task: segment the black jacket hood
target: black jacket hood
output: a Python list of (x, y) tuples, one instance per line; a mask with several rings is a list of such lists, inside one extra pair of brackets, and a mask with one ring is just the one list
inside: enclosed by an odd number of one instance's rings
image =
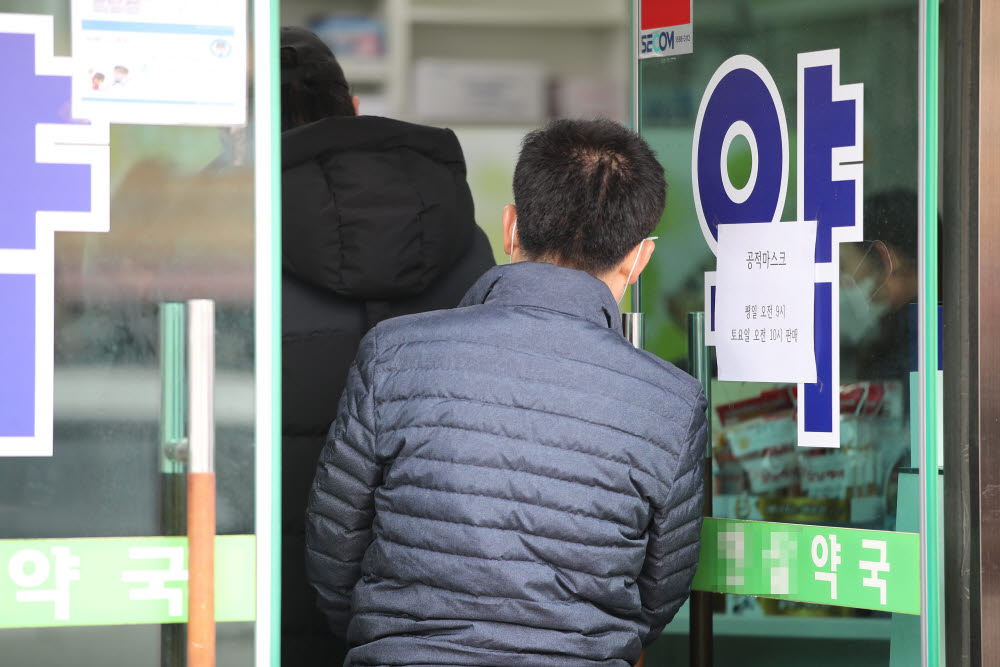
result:
[(329, 118), (282, 133), (283, 269), (305, 282), (346, 297), (368, 300), (393, 300), (421, 293), (456, 262), (470, 246), (475, 228), (474, 211), (462, 150), (452, 131), (378, 117)]

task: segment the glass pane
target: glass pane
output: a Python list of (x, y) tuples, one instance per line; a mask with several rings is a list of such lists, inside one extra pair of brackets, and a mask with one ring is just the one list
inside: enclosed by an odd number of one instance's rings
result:
[[(88, 610), (107, 608), (112, 592), (89, 583), (106, 575), (119, 582), (130, 580), (103, 556), (117, 548), (150, 571), (169, 566), (166, 590), (182, 587), (183, 561), (174, 565), (168, 550), (156, 555), (128, 551), (131, 540), (61, 541), (65, 538), (142, 538), (185, 533), (184, 465), (161, 454), (161, 358), (166, 352), (159, 337), (163, 304), (197, 298), (215, 300), (216, 426), (216, 534), (253, 536), (254, 530), (254, 167), (251, 119), (241, 127), (176, 127), (149, 125), (112, 125), (110, 132), (110, 231), (54, 234), (54, 451), (52, 457), (4, 458), (0, 467), (0, 541), (58, 537), (57, 541), (27, 545), (44, 556), (50, 545), (70, 549), (69, 583), (55, 581), (56, 590), (66, 590), (71, 611), (62, 616), (52, 603), (16, 596), (6, 580), (0, 609), (48, 609), (54, 627), (0, 628), (5, 665), (152, 665), (185, 663), (184, 623), (83, 626), (88, 622)], [(0, 12), (46, 13), (53, 16), (55, 56), (70, 56), (70, 1), (0, 0)], [(217, 625), (218, 663), (226, 666), (252, 663), (254, 625), (248, 620)], [(253, 538), (238, 543), (233, 552), (250, 558), (249, 570), (216, 541), (216, 573), (237, 568), (240, 587), (253, 603)], [(133, 603), (168, 610), (169, 592), (152, 590), (152, 597), (134, 596)], [(62, 184), (57, 180), (37, 184), (40, 201), (55, 196)], [(58, 109), (70, 109), (68, 84), (52, 102)], [(26, 104), (33, 91), (21, 89), (4, 104)], [(226, 613), (225, 590), (216, 595), (216, 611)], [(16, 168), (7, 150), (0, 157), (7, 171)], [(0, 562), (0, 580), (14, 570), (14, 564)], [(13, 217), (0, 215), (0, 229), (12, 225)], [(24, 565), (22, 581), (39, 573)], [(125, 603), (135, 589), (125, 585)]]
[[(840, 320), (840, 449), (796, 447), (796, 386), (712, 381), (714, 516), (723, 518), (911, 532), (918, 532), (917, 474), (910, 453), (916, 430), (915, 385), (918, 149), (918, 2), (911, 0), (845, 4), (815, 0), (695, 3), (693, 54), (639, 61), (640, 131), (655, 148), (666, 170), (670, 191), (655, 253), (642, 278), (642, 304), (647, 316), (647, 347), (664, 358), (687, 367), (686, 313), (705, 310), (705, 273), (716, 270), (715, 258), (699, 224), (692, 179), (692, 151), (696, 120), (703, 95), (717, 69), (731, 57), (742, 53), (757, 59), (772, 77), (784, 111), (788, 140), (787, 190), (779, 220), (797, 221), (799, 140), (797, 110), (802, 91), (798, 73), (798, 55), (839, 48), (839, 84), (863, 83), (863, 241), (839, 244), (839, 264), (830, 271), (840, 290), (831, 290)], [(766, 665), (832, 664), (911, 665), (919, 656), (919, 616), (737, 595), (718, 596), (715, 618), (715, 664)], [(725, 163), (732, 186), (739, 189), (751, 179), (754, 147), (741, 136), (729, 146)], [(683, 621), (649, 652), (650, 665), (688, 660)], [(764, 304), (748, 313), (748, 326), (774, 326), (776, 314)], [(809, 554), (798, 554), (799, 567), (812, 567)]]

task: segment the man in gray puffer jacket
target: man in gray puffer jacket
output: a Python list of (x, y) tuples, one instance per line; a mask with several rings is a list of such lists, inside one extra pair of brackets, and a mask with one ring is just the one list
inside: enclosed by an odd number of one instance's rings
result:
[(687, 598), (699, 553), (707, 405), (698, 382), (654, 355), (634, 349), (622, 335), (617, 302), (645, 266), (654, 247), (648, 237), (664, 211), (666, 187), (661, 166), (641, 137), (610, 121), (559, 121), (526, 137), (514, 176), (515, 204), (504, 208), (504, 244), (514, 264), (489, 270), (473, 287), (458, 308), (383, 321), (363, 339), (316, 473), (307, 511), (307, 572), (334, 632), (348, 635), (347, 665), (634, 665)]

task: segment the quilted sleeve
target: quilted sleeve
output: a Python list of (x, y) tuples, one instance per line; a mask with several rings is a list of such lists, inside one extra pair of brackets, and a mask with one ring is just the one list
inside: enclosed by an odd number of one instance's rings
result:
[(703, 476), (707, 430), (705, 397), (701, 394), (696, 402), (680, 455), (679, 464), (664, 507), (655, 508), (648, 532), (647, 551), (643, 569), (638, 580), (644, 619), (648, 630), (642, 645), (647, 646), (659, 637), (666, 624), (670, 622), (689, 595), (700, 552), (700, 535), (703, 516)]
[(360, 576), (362, 558), (371, 541), (374, 515), (374, 492), (381, 482), (382, 472), (375, 453), (376, 435), (373, 374), (375, 366), (376, 335), (374, 331), (362, 341), (356, 358), (349, 372), (344, 393), (341, 398), (337, 416), (331, 427), (317, 467), (306, 510), (306, 573), (317, 594), (317, 605), (326, 616), (334, 635), (346, 636), (352, 592)]

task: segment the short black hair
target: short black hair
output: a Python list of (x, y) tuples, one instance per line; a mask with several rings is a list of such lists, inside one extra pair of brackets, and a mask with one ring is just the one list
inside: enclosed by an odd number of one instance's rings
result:
[(897, 249), (907, 260), (916, 265), (918, 252), (917, 241), (917, 229), (920, 222), (918, 218), (918, 200), (917, 193), (911, 189), (903, 187), (876, 192), (864, 199), (864, 235), (866, 240), (881, 241)]
[(667, 187), (662, 166), (649, 146), (638, 134), (611, 120), (575, 120), (561, 119), (525, 136), (514, 174), (513, 189), (518, 218), (517, 231), (520, 246), (528, 257), (538, 260), (548, 260), (599, 275), (612, 269), (656, 227), (664, 211)]
[[(917, 192), (910, 188), (900, 187), (877, 192), (864, 199), (864, 236), (866, 241), (880, 241), (893, 248), (916, 270), (921, 259), (918, 244), (919, 230), (923, 223), (919, 216), (919, 202)], [(940, 245), (938, 249), (937, 265), (939, 280), (943, 274), (943, 256)], [(940, 213), (937, 218), (937, 230), (939, 239), (943, 238), (943, 223)]]
[(342, 69), (329, 47), (313, 33), (303, 28), (281, 27), (280, 65), (281, 69), (281, 124), (282, 131), (334, 116), (356, 116), (350, 89)]

